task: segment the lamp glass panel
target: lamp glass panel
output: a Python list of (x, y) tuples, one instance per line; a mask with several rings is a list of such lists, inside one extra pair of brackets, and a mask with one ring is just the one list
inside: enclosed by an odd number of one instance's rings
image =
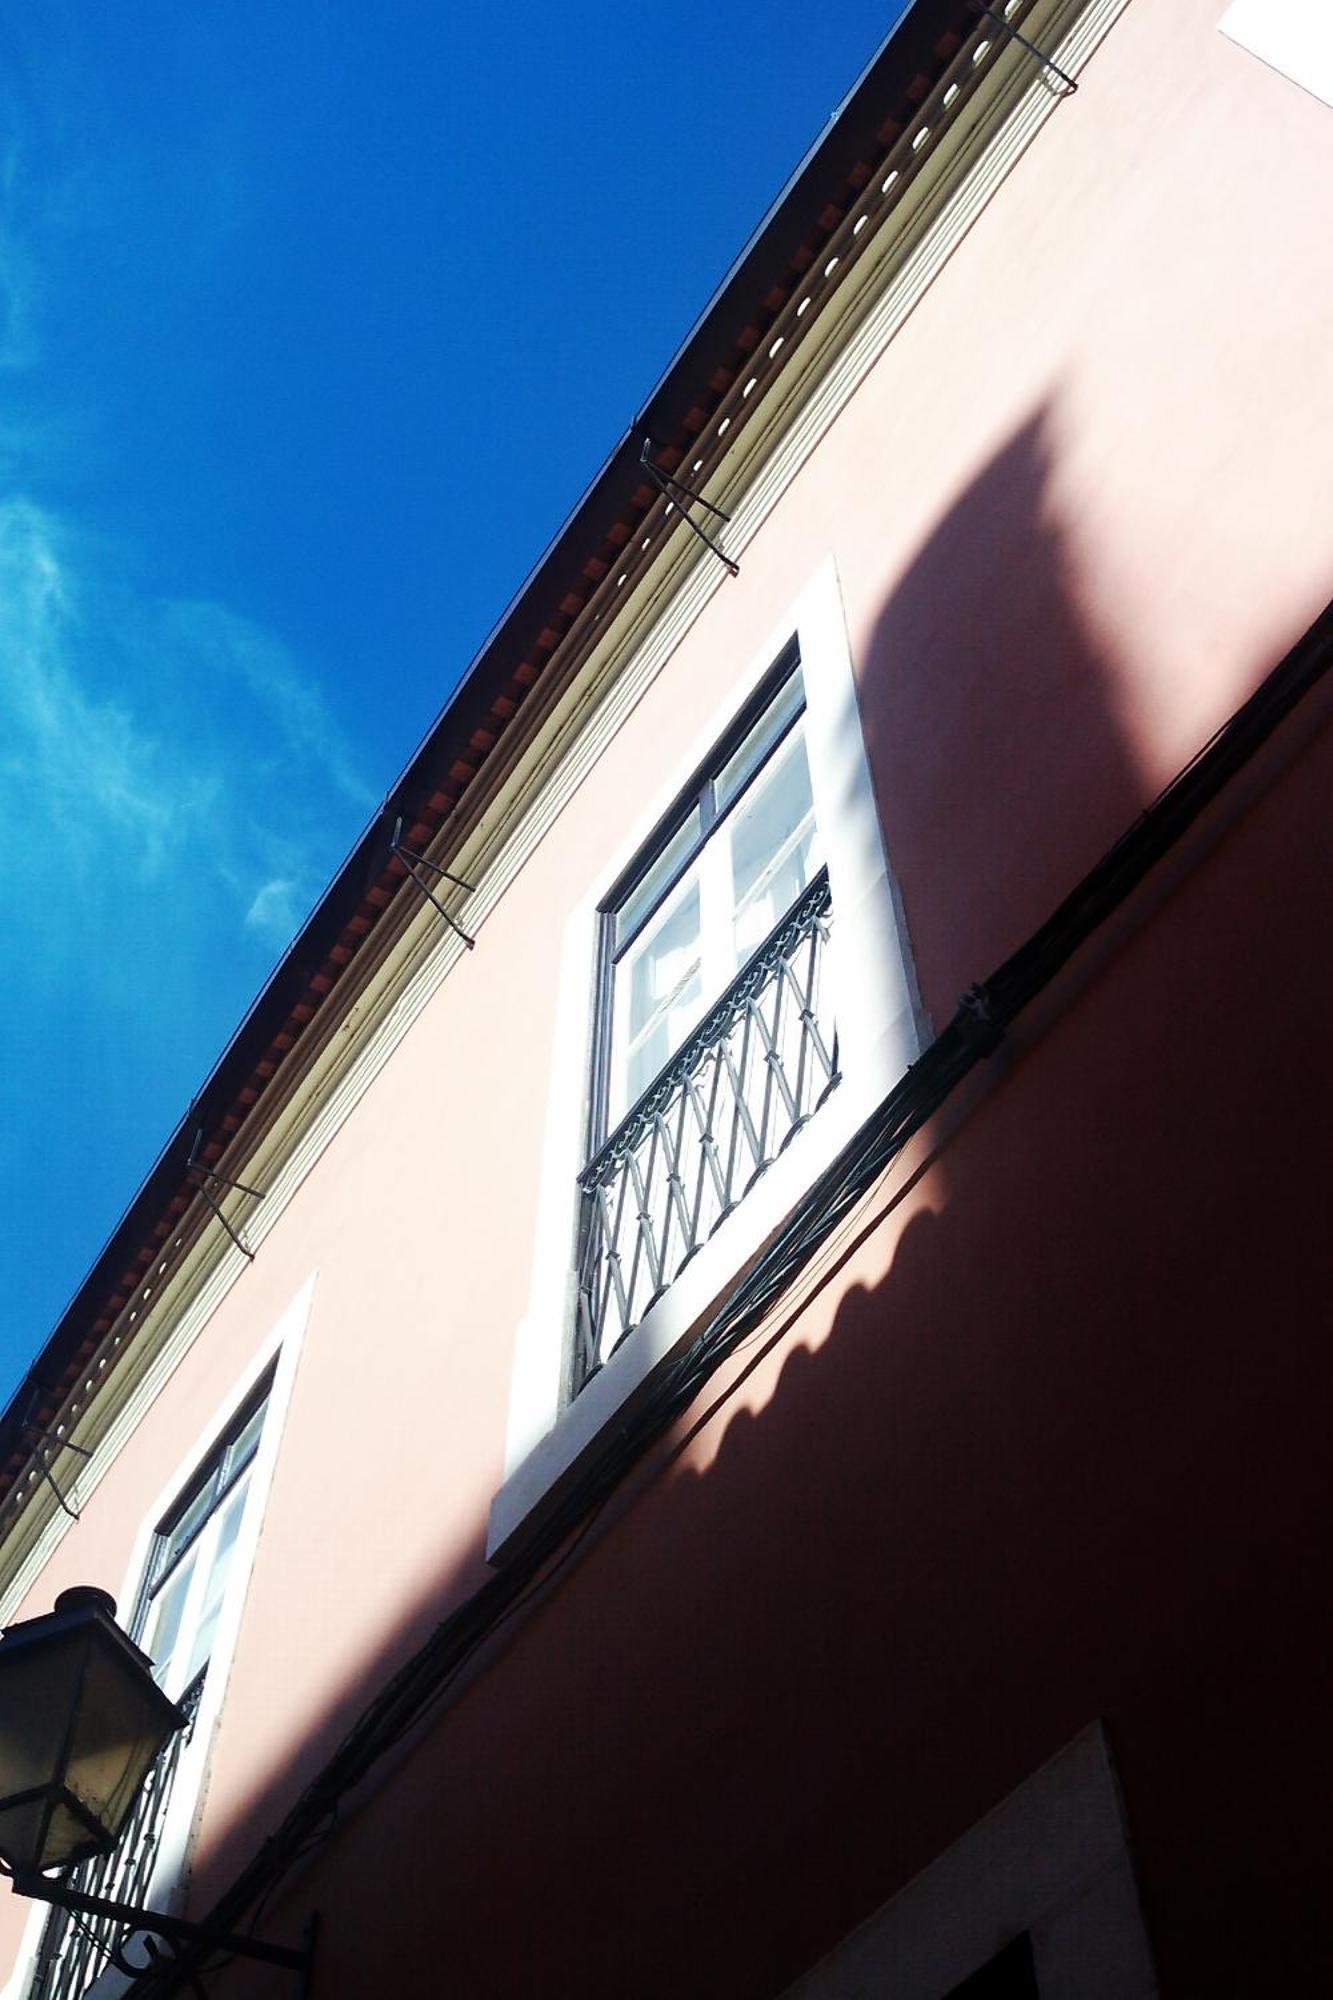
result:
[(48, 1811), (48, 1797), (44, 1795), (13, 1806), (0, 1801), (0, 1854), (11, 1867), (22, 1869), (31, 1867), (35, 1856), (41, 1852), (45, 1819)]
[(176, 1719), (147, 1674), (108, 1636), (99, 1633), (88, 1667), (80, 1713), (66, 1776), (70, 1791), (98, 1819), (114, 1842), (158, 1751), (174, 1731)]
[(108, 1843), (64, 1803), (56, 1803), (44, 1833), (40, 1838), (40, 1850), (36, 1866), (42, 1870), (70, 1864), (106, 1853)]
[(52, 1636), (40, 1645), (12, 1639), (0, 1646), (0, 1803), (34, 1787), (59, 1782), (61, 1761), (88, 1644), (88, 1632), (83, 1629)]

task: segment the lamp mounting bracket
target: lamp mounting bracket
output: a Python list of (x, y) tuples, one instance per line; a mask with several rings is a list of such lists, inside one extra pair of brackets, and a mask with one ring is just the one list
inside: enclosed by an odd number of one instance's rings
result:
[[(211, 1926), (84, 1892), (67, 1883), (38, 1873), (8, 1870), (15, 1892), (80, 1915), (120, 1920), (126, 1928), (109, 1954), (116, 1968), (132, 1978), (160, 1972), (169, 1976), (180, 1946), (195, 1947), (191, 1963), (198, 1965), (198, 1948), (240, 1956), (285, 1969), (297, 1975), (299, 2000), (308, 1995), (318, 1920), (316, 1911), (307, 1918), (301, 1948), (275, 1945), (246, 1935), (220, 1931)], [(134, 1938), (141, 1939), (148, 1962), (136, 1965), (124, 1953)], [(194, 1982), (192, 1967), (182, 1964), (181, 1974)], [(172, 1949), (162, 1952), (158, 1938)]]

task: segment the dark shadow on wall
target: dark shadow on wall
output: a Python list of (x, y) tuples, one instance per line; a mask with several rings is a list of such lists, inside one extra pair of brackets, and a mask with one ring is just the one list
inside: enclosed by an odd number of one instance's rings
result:
[(892, 860), (904, 894), (921, 992), (935, 1021), (946, 1020), (961, 989), (1000, 962), (1041, 920), (1147, 802), (1133, 752), (1118, 725), (1114, 666), (1082, 610), (1071, 538), (1052, 499), (1053, 419), (1046, 410), (1036, 413), (988, 463), (926, 541), (884, 606), (859, 671), (867, 744)]
[[(1325, 1138), (1292, 1019), (1333, 995), (1327, 928), (1303, 920), (1317, 865), (1318, 765), (1315, 750), (994, 1089), (900, 1206), (868, 1215), (863, 1238), (731, 1401), (722, 1399), (683, 1454), (637, 1481), (416, 1745), (273, 1902), (264, 1928), (289, 1933), (312, 1903), (324, 1913), (317, 2000), (374, 1993), (606, 2000), (770, 2000), (1097, 1715), (1112, 1730), (1167, 1994), (1308, 1992), (1320, 1895), (1310, 1871), (1325, 1807), (1311, 1745), (1328, 1739), (1310, 1659), (1320, 1623), (1325, 1263), (1316, 1169)], [(866, 666), (867, 727), (926, 998), (941, 1019), (959, 987), (1013, 948), (1140, 808), (1133, 758), (1115, 728), (1111, 669), (1082, 622), (1064, 539), (1047, 503), (1051, 444), (1038, 417), (976, 479), (885, 605)], [(469, 1558), (366, 1650), (365, 1675), (199, 1859), (204, 1899), (249, 1855), (385, 1674), (482, 1572), (483, 1521)], [(236, 1966), (215, 1982), (220, 1996), (266, 1993), (265, 1977)]]

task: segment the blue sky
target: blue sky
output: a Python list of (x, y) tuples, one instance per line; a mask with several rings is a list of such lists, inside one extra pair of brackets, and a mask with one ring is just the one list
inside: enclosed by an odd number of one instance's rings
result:
[(124, 7), (32, 0), (0, 24), (0, 871), (5, 1059), (0, 1072), (0, 1399), (7, 1398), (260, 985), (536, 556), (623, 430), (759, 217), (889, 28), (895, 0), (818, 9), (789, 0), (715, 8), (474, 7), (400, 0), (138, 0)]

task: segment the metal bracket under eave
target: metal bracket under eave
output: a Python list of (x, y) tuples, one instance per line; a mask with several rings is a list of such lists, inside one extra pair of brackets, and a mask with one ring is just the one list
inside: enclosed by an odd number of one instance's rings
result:
[(389, 851), (402, 862), (410, 878), (468, 950), (473, 949), (476, 941), (458, 922), (438, 899), (431, 886), (417, 871), (421, 869), (428, 869), (437, 877), (452, 883), (469, 894), (473, 893), (472, 886), (460, 877), (413, 850), (404, 846), (401, 839), (403, 820), (401, 815), (397, 818)]
[(1079, 88), (1077, 81), (1062, 69), (1042, 50), (1010, 23), (1004, 14), (985, 4), (983, 0), (969, 0), (977, 12), (992, 22), (1059, 80), (1062, 88), (1057, 94), (1061, 96), (1072, 96)]
[(725, 523), (730, 521), (730, 515), (656, 465), (650, 455), (656, 448), (651, 437), (644, 437), (640, 462), (659, 489), (699, 540), (726, 568), (732, 576), (739, 576), (739, 565), (724, 553), (720, 546), (692, 516), (683, 503), (687, 501), (703, 508), (717, 519)]
[(34, 1421), (34, 1414), (42, 1391), (39, 1386), (34, 1388), (20, 1425), (21, 1433), (31, 1449), (40, 1475), (50, 1488), (63, 1512), (76, 1523), (81, 1515), (57, 1482), (50, 1463), (61, 1450), (68, 1450), (85, 1459), (92, 1455), (89, 1450), (44, 1429)]
[(200, 1193), (235, 1245), (249, 1261), (254, 1261), (254, 1251), (224, 1213), (214, 1193), (215, 1189), (233, 1190), (256, 1199), (264, 1199), (263, 1192), (226, 1176), (207, 1166), (199, 1157), (204, 1136), (202, 1126), (196, 1132), (187, 1166), (187, 1172), (195, 1189)]

